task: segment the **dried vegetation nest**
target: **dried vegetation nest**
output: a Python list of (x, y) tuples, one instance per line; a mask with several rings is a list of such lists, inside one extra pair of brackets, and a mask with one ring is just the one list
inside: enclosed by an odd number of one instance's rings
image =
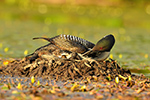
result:
[(72, 52), (64, 51), (60, 49), (56, 46), (50, 43), (46, 45), (39, 48), (32, 54), (27, 57), (26, 57), (21, 60), (17, 60), (13, 61), (6, 66), (3, 66), (0, 70), (0, 74), (8, 75), (15, 76), (13, 75), (29, 77), (33, 76), (38, 77), (48, 77), (56, 79), (66, 80), (71, 79), (71, 80), (76, 79), (84, 79), (88, 77), (91, 77), (96, 76), (97, 78), (110, 75), (112, 79), (113, 78), (114, 78), (118, 75), (127, 76), (131, 75), (130, 71), (128, 70), (126, 70), (120, 67), (115, 60), (97, 61), (93, 59), (89, 58), (85, 58), (80, 54)]

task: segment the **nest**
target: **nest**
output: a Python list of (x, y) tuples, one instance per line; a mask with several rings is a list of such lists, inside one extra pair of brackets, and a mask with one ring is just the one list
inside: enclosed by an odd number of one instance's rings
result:
[(80, 79), (84, 79), (88, 77), (92, 77), (94, 76), (99, 77), (106, 76), (110, 75), (112, 79), (118, 75), (127, 76), (131, 75), (130, 71), (128, 70), (126, 70), (120, 67), (115, 60), (97, 61), (93, 59), (84, 57), (80, 54), (73, 52), (64, 51), (52, 44), (48, 44), (46, 45), (41, 47), (36, 50), (35, 51), (34, 53), (26, 57), (21, 60), (15, 60), (10, 63), (6, 66), (3, 66), (0, 70), (0, 74), (7, 75), (15, 76), (15, 75), (19, 76), (32, 77), (30, 76), (41, 77), (49, 77), (55, 79), (67, 80)]

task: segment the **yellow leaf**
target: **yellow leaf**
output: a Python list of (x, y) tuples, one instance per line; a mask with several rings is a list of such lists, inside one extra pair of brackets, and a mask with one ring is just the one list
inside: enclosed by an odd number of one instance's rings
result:
[(85, 91), (86, 89), (86, 85), (83, 85), (81, 88), (82, 91)]
[(9, 64), (11, 62), (7, 60), (3, 62), (3, 66), (4, 64), (5, 66)]
[(21, 83), (19, 82), (17, 87), (18, 89), (22, 89)]
[(35, 81), (35, 79), (33, 75), (31, 78), (31, 83), (33, 84)]
[(56, 93), (55, 88), (53, 85), (52, 90), (49, 91), (54, 94)]
[(24, 53), (24, 55), (27, 55), (28, 54), (28, 50), (25, 50)]
[(87, 80), (90, 84), (91, 82), (91, 81), (87, 76)]
[(110, 54), (110, 58), (113, 59), (113, 54)]
[(119, 77), (116, 77), (115, 80), (115, 81), (118, 85), (119, 81)]
[(122, 58), (122, 54), (119, 54), (119, 58)]
[(125, 80), (128, 78), (121, 75), (119, 75), (119, 77)]
[(40, 86), (40, 81), (39, 82), (38, 80), (37, 85)]
[(148, 54), (145, 54), (144, 58), (145, 56), (146, 60), (148, 58)]
[(4, 51), (5, 53), (8, 52), (9, 48), (7, 46), (5, 49), (4, 47)]
[(129, 76), (128, 79), (130, 82), (132, 80), (131, 76)]
[(72, 93), (75, 89), (76, 88), (80, 86), (76, 83), (71, 87), (71, 89)]

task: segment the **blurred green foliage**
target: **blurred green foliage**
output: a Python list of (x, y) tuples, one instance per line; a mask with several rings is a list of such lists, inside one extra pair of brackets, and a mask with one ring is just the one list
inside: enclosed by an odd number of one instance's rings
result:
[[(120, 3), (109, 4), (107, 1), (105, 6), (94, 5), (88, 6), (90, 5), (84, 5), (62, 4), (57, 5), (55, 4), (42, 3), (34, 2), (31, 0), (4, 0), (2, 3), (1, 1), (0, 10), (1, 8), (0, 19), (11, 21), (9, 20), (18, 20), (22, 21), (29, 20), (41, 22), (45, 22), (45, 24), (57, 23), (58, 24), (70, 24), (70, 23), (74, 24), (85, 25), (89, 25), (93, 26), (94, 25), (106, 27), (144, 27), (148, 28), (150, 21), (150, 20), (147, 20), (150, 14), (150, 5), (147, 0), (118, 0), (116, 1)], [(138, 20), (141, 19), (143, 20)]]

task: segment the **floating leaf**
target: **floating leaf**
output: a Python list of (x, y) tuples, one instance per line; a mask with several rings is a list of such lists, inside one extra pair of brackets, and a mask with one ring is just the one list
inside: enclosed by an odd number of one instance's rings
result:
[(40, 86), (40, 81), (38, 79), (37, 85)]
[(119, 54), (119, 58), (122, 58), (122, 54)]
[(71, 89), (72, 93), (75, 89), (76, 88), (80, 86), (76, 83), (71, 87)]
[(3, 62), (3, 66), (4, 64), (5, 66), (9, 64), (10, 62), (11, 61), (7, 60)]
[(7, 46), (5, 49), (4, 47), (4, 51), (5, 53), (8, 52), (9, 48)]
[(19, 82), (17, 87), (18, 89), (22, 89), (21, 83)]
[(147, 59), (148, 58), (148, 54), (146, 54), (143, 56)]
[(31, 83), (33, 84), (35, 81), (35, 79), (33, 75), (31, 78)]
[(24, 53), (24, 55), (27, 55), (28, 54), (28, 50), (25, 50)]

